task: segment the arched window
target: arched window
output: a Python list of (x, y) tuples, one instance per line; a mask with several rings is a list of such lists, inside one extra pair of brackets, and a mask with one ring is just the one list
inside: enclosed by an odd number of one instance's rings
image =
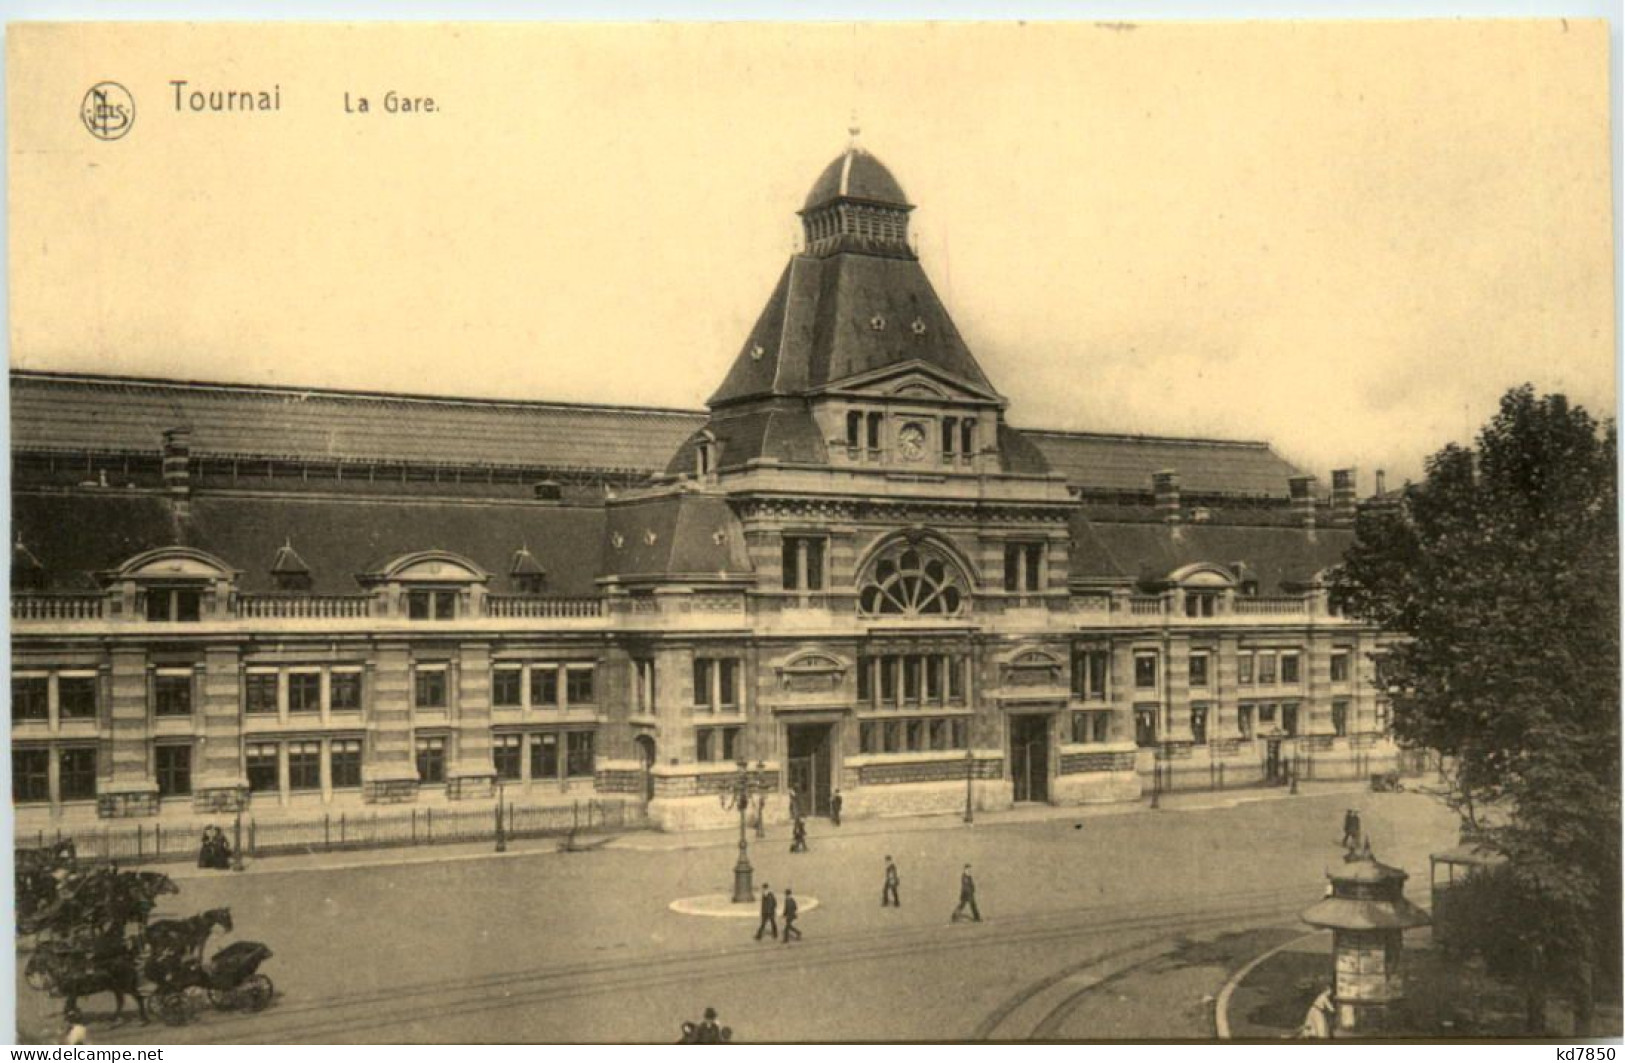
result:
[(963, 610), (967, 593), (960, 570), (938, 549), (929, 545), (901, 542), (884, 549), (874, 562), (859, 592), (859, 611), (866, 615), (897, 616), (956, 616)]

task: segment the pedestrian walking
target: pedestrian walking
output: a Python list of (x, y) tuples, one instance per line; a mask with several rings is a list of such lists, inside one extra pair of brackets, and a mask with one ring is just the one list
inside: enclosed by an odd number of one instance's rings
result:
[(794, 787), (790, 787), (787, 794), (788, 798), (789, 815), (793, 822), (801, 818), (800, 799), (798, 792)]
[(885, 867), (882, 900), (882, 907), (895, 906), (900, 907), (899, 889), (900, 879), (898, 869), (891, 856), (887, 855), (885, 859)]
[(965, 864), (962, 872), (959, 904), (953, 914), (951, 922), (956, 922), (961, 919), (966, 908), (969, 908), (973, 921), (982, 922), (977, 905), (974, 880), (971, 873), (971, 865)]
[(790, 849), (791, 853), (808, 852), (805, 821), (798, 817), (794, 822), (793, 831), (793, 840)]
[(722, 1042), (721, 1028), (717, 1020), (717, 1011), (712, 1007), (707, 1007), (704, 1012), (704, 1017), (696, 1031), (696, 1043), (707, 1044), (717, 1044)]
[(843, 802), (841, 792), (837, 789), (832, 796), (830, 805), (831, 809), (831, 816), (832, 824), (837, 827), (841, 825), (841, 813)]
[(799, 941), (802, 937), (801, 931), (794, 925), (798, 915), (798, 905), (794, 897), (791, 888), (787, 887), (785, 891), (784, 908), (784, 924), (783, 943), (787, 945), (791, 939), (792, 933)]
[(1351, 853), (1358, 849), (1362, 835), (1362, 823), (1358, 810), (1351, 808), (1346, 811), (1343, 823), (1343, 831), (1342, 846)]
[(776, 897), (772, 892), (769, 884), (764, 883), (762, 887), (762, 896), (760, 909), (761, 919), (754, 939), (760, 941), (764, 930), (770, 930), (773, 939), (778, 939), (778, 931), (777, 916), (778, 906)]

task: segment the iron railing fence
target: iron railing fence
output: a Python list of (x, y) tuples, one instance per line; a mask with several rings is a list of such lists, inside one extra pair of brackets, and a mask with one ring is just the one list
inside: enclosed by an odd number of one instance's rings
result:
[[(415, 808), (387, 811), (340, 811), (308, 816), (243, 817), (240, 846), (245, 857), (494, 841), (498, 834), (496, 804), (467, 808)], [(135, 824), (130, 826), (92, 825), (19, 832), (14, 839), (19, 848), (47, 846), (72, 839), (78, 860), (127, 864), (191, 860), (198, 857), (201, 829), (196, 825)], [(577, 833), (607, 834), (642, 829), (648, 826), (644, 808), (638, 802), (590, 799), (567, 804), (527, 805), (505, 802), (502, 806), (502, 834), (509, 839), (568, 837)], [(235, 822), (223, 822), (228, 841), (234, 841)]]

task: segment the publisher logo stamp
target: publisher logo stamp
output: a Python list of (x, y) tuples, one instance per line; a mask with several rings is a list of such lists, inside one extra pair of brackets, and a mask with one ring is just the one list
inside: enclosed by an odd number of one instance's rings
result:
[(93, 86), (87, 93), (82, 101), (80, 115), (85, 126), (92, 135), (104, 141), (116, 140), (125, 136), (133, 125), (135, 114), (135, 104), (128, 90), (116, 82), (104, 81)]

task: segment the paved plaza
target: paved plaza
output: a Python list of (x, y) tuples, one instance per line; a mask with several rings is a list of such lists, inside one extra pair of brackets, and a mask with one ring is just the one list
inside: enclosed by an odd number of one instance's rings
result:
[[(1321, 895), (1326, 870), (1336, 865), (1342, 810), (1357, 803), (1379, 856), (1411, 872), (1410, 897), (1426, 904), (1427, 853), (1454, 842), (1454, 820), (1439, 804), (1417, 794), (1377, 795), (1327, 787), (1300, 794), (1188, 795), (1161, 808), (1090, 812), (1056, 809), (983, 818), (972, 827), (946, 817), (813, 825), (810, 853), (792, 855), (783, 829), (751, 845), (757, 880), (820, 899), (802, 921), (804, 942), (753, 941), (754, 921), (686, 916), (668, 908), (673, 899), (728, 891), (734, 854), (731, 836), (632, 834), (587, 852), (560, 853), (538, 841), (499, 856), (470, 848), (339, 854), (263, 861), (240, 875), (186, 870), (162, 917), (229, 905), (237, 929), (212, 941), (262, 940), (276, 952), (264, 969), (277, 983), (276, 1002), (259, 1015), (206, 1012), (187, 1027), (91, 1024), (97, 1042), (474, 1041), (672, 1041), (680, 1024), (714, 1005), (739, 1041), (1210, 1037), (1209, 1000), (1264, 930), (1297, 927), (1295, 913)], [(984, 923), (950, 923), (964, 863), (973, 865)], [(24, 1030), (41, 1028), (55, 1002), (25, 987), (18, 1012)], [(902, 869), (901, 909), (880, 908), (882, 869), (888, 853)], [(110, 997), (85, 1001), (92, 1014), (111, 1012)]]

